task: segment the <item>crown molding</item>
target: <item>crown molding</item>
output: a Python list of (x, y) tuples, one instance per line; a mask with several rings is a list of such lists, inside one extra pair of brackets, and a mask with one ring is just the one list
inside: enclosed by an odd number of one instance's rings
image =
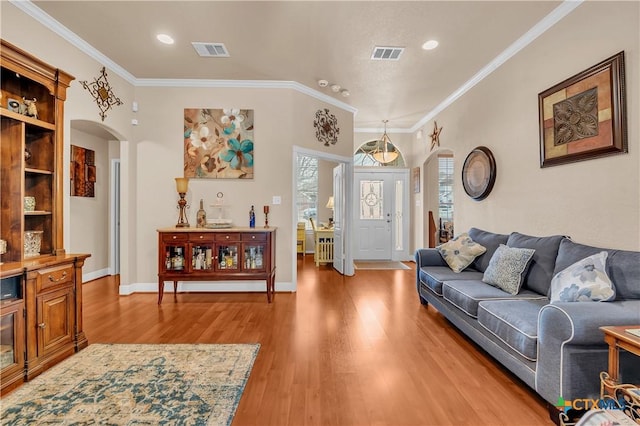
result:
[(49, 15), (35, 5), (29, 0), (9, 0), (10, 3), (27, 14), (80, 50), (124, 79), (131, 84), (135, 85), (136, 78), (129, 72), (96, 49)]
[(557, 7), (507, 48), (472, 77), (409, 129), (411, 132), (415, 132), (425, 125), (429, 121), (436, 117), (440, 113), (508, 60), (565, 17), (582, 4), (583, 0), (566, 0)]
[(358, 110), (354, 107), (325, 94), (294, 81), (262, 80), (226, 80), (204, 79), (136, 79), (136, 87), (180, 87), (203, 88), (255, 88), (278, 89), (291, 89), (307, 95), (356, 115)]
[[(8, 0), (15, 6), (54, 32), (89, 56), (105, 66), (134, 86), (139, 87), (206, 87), (292, 89), (356, 115), (358, 110), (354, 107), (309, 87), (293, 81), (221, 80), (177, 79), (138, 79), (32, 3), (30, 0)], [(516, 54), (582, 4), (584, 0), (564, 0), (563, 2), (467, 81), (410, 128), (404, 129), (396, 128), (387, 130), (394, 133), (413, 133), (417, 131)], [(383, 130), (376, 128), (355, 128), (353, 133), (376, 133)]]

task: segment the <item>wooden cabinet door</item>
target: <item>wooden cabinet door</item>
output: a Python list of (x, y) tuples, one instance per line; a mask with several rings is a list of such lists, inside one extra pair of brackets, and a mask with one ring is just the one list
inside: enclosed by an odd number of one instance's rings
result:
[(55, 291), (42, 294), (37, 297), (37, 350), (38, 356), (45, 356), (57, 350), (66, 345), (73, 345), (74, 315), (73, 290), (72, 286)]

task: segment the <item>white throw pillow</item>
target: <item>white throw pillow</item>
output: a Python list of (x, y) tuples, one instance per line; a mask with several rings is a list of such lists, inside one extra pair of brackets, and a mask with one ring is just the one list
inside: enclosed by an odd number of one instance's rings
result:
[(609, 301), (615, 299), (615, 289), (613, 284), (606, 272), (606, 261), (608, 254), (605, 250), (577, 262), (556, 274), (551, 281), (551, 293), (550, 298), (551, 302), (568, 302)]
[(462, 233), (453, 239), (437, 247), (438, 251), (449, 266), (454, 272), (459, 273), (471, 264), (477, 256), (483, 254), (486, 250), (486, 248), (472, 240), (467, 233)]
[(483, 275), (482, 281), (489, 284), (497, 287), (513, 295), (518, 294), (522, 285), (530, 263), (535, 251), (534, 249), (509, 247), (501, 243), (490, 260), (489, 264)]

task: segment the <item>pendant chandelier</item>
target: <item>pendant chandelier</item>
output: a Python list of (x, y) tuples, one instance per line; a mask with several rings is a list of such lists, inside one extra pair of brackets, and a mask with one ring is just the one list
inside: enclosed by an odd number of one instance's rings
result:
[(393, 162), (399, 155), (395, 147), (387, 134), (386, 126), (387, 127), (388, 120), (383, 120), (384, 126), (384, 132), (381, 138), (378, 142), (376, 149), (372, 153), (373, 158), (379, 163), (383, 164), (387, 164)]

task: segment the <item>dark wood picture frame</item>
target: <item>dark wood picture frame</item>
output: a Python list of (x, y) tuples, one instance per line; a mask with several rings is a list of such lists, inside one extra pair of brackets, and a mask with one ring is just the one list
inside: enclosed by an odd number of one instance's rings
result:
[(482, 146), (478, 146), (471, 151), (466, 158), (463, 164), (462, 171), (462, 181), (463, 187), (468, 196), (477, 201), (485, 199), (491, 192), (495, 183), (497, 171), (496, 162), (494, 156), (489, 148)]
[(624, 50), (582, 72), (538, 94), (540, 145), (540, 167), (547, 167), (628, 152), (626, 111)]

